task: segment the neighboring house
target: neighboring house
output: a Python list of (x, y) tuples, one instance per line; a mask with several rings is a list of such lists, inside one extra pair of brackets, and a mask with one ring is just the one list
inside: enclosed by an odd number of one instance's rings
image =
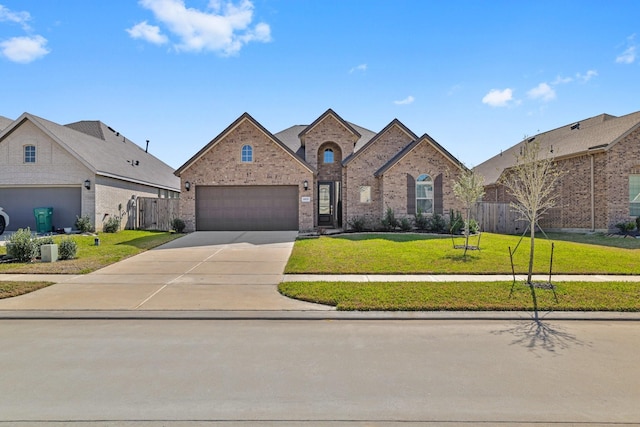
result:
[(530, 137), (476, 167), (475, 171), (484, 177), (486, 186), (483, 201), (491, 203), (509, 203), (509, 195), (499, 181), (504, 172), (514, 166), (516, 157), (523, 145), (535, 140), (539, 142), (542, 156), (553, 157), (564, 174), (559, 181), (557, 188), (558, 196), (556, 205), (540, 222), (541, 228), (549, 230), (590, 230), (605, 231), (614, 229), (616, 224), (640, 216), (640, 111), (620, 117), (603, 114)]
[(25, 112), (16, 121), (0, 117), (0, 205), (11, 217), (11, 229), (26, 228), (37, 229), (33, 209), (41, 207), (53, 207), (52, 228), (57, 229), (74, 226), (77, 216), (88, 216), (99, 231), (109, 217), (122, 216), (122, 228), (131, 220), (135, 210), (135, 202), (138, 197), (177, 197), (179, 193), (179, 181), (173, 174), (173, 169), (100, 121), (81, 121), (63, 126)]
[(349, 221), (355, 218), (365, 218), (371, 222), (379, 222), (388, 208), (392, 209), (397, 217), (411, 217), (419, 210), (427, 214), (448, 214), (449, 209), (462, 209), (452, 193), (452, 184), (464, 166), (428, 135), (418, 137), (396, 119), (377, 134), (348, 122), (329, 109), (311, 124), (294, 126), (273, 135), (246, 112), (175, 171), (181, 180), (180, 212), (189, 230), (293, 230), (308, 231), (317, 228), (348, 228)]

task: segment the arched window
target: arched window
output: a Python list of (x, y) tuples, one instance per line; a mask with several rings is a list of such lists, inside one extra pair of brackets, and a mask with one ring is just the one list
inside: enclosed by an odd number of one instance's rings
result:
[(36, 147), (33, 145), (27, 145), (25, 146), (24, 147), (24, 163), (35, 163), (36, 161)]
[(332, 149), (328, 148), (324, 150), (324, 163), (333, 163), (334, 161), (334, 153)]
[(241, 162), (246, 163), (248, 163), (253, 162), (253, 151), (252, 146), (248, 145), (244, 145), (242, 148), (241, 153)]
[(434, 187), (432, 178), (426, 174), (421, 174), (416, 181), (416, 205), (417, 211), (427, 214), (434, 214)]

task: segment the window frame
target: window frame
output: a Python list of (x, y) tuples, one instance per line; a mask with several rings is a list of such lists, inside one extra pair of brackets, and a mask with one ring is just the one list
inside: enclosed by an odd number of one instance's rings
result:
[(253, 148), (250, 144), (246, 144), (242, 146), (241, 151), (241, 163), (253, 163), (254, 159), (253, 152)]
[[(421, 212), (427, 215), (431, 215), (435, 213), (434, 179), (428, 174), (420, 174), (416, 180), (415, 188), (416, 208), (416, 213)], [(423, 207), (427, 201), (431, 202), (430, 208)], [(427, 187), (423, 191), (422, 187)], [(425, 196), (422, 196), (423, 192)]]
[(640, 217), (640, 174), (629, 174), (629, 212), (630, 216)]
[(37, 157), (37, 153), (36, 146), (32, 144), (28, 144), (23, 147), (23, 163), (26, 164), (32, 164), (36, 163)]

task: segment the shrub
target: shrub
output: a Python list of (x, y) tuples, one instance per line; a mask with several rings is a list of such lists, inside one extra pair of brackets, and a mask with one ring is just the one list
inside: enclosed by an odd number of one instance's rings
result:
[(76, 216), (76, 220), (75, 225), (76, 229), (83, 233), (87, 232), (91, 232), (93, 231), (93, 227), (89, 216), (87, 215), (81, 216), (83, 217)]
[(460, 212), (456, 210), (455, 216), (452, 209), (450, 212), (450, 233), (453, 234), (460, 234), (460, 233), (464, 226), (464, 221)]
[(30, 227), (25, 229), (18, 229), (10, 238), (10, 255), (18, 261), (21, 262), (30, 262), (35, 258), (39, 248), (35, 244), (32, 238)]
[(441, 233), (445, 232), (446, 228), (446, 220), (439, 214), (435, 214), (429, 219), (426, 231), (434, 233)]
[(73, 238), (68, 237), (62, 239), (59, 244), (58, 254), (60, 260), (66, 260), (75, 258), (77, 253), (77, 244)]
[(619, 230), (621, 234), (623, 234), (627, 235), (636, 228), (636, 222), (634, 221), (630, 221), (628, 222), (621, 222), (616, 224), (616, 226)]
[(366, 226), (366, 219), (363, 217), (351, 217), (347, 222), (348, 226), (354, 231), (357, 232), (361, 232), (365, 230)]
[(386, 231), (391, 231), (398, 227), (399, 224), (397, 219), (395, 218), (395, 214), (393, 210), (389, 206), (386, 211), (384, 216), (381, 221), (382, 229)]
[(636, 224), (636, 228), (640, 233), (640, 216), (639, 216), (635, 219)]
[(411, 231), (413, 227), (412, 224), (411, 220), (408, 218), (402, 218), (399, 222), (400, 229), (403, 231)]
[(470, 219), (469, 224), (469, 233), (471, 234), (475, 234), (479, 232), (479, 227), (480, 229), (478, 222), (474, 219)]
[(426, 230), (429, 226), (429, 220), (423, 213), (419, 208), (414, 218), (414, 224), (416, 229), (422, 231)]
[(120, 219), (115, 217), (109, 217), (106, 221), (103, 227), (103, 231), (106, 233), (114, 233), (118, 231), (120, 227)]
[(171, 225), (172, 229), (179, 233), (183, 232), (186, 226), (185, 222), (181, 219), (179, 218), (175, 218), (171, 221)]

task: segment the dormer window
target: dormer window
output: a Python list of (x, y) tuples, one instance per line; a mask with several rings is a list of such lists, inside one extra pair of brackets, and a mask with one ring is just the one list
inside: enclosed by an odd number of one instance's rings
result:
[(324, 160), (323, 158), (324, 163), (333, 163), (334, 161), (334, 154), (333, 150), (328, 148), (324, 150)]
[(249, 163), (253, 162), (253, 151), (252, 146), (248, 145), (244, 145), (242, 148), (241, 153), (241, 162), (245, 163)]
[(36, 161), (36, 147), (33, 145), (27, 145), (25, 146), (24, 147), (24, 163), (35, 163)]

